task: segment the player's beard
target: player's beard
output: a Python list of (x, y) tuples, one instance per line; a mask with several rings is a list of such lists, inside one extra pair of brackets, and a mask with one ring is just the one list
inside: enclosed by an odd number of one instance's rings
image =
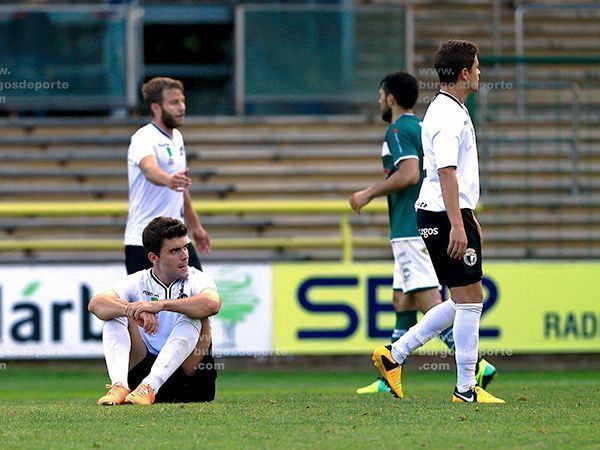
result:
[(382, 120), (388, 123), (391, 123), (392, 115), (392, 110), (389, 106), (383, 109), (382, 108), (381, 114)]
[(178, 120), (172, 115), (168, 113), (165, 109), (161, 107), (161, 118), (164, 125), (166, 127), (170, 129), (178, 128), (182, 124), (183, 120)]

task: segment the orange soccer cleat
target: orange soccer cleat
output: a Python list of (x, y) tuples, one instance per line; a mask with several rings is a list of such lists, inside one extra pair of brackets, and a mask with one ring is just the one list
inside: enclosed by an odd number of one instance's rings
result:
[(148, 384), (140, 384), (134, 391), (127, 395), (125, 399), (125, 403), (129, 404), (146, 405), (150, 405), (154, 403), (155, 399), (155, 393), (153, 388)]
[(100, 406), (105, 406), (120, 405), (124, 403), (127, 396), (130, 392), (128, 388), (124, 386), (120, 383), (116, 383), (112, 385), (108, 384), (105, 386), (110, 389), (107, 394), (100, 398), (97, 403)]

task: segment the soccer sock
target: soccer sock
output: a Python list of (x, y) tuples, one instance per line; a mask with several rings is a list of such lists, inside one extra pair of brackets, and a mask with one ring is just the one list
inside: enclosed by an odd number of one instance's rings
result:
[(129, 388), (127, 379), (128, 375), (131, 340), (128, 329), (128, 322), (126, 317), (118, 317), (105, 322), (102, 333), (103, 349), (109, 376), (111, 384), (120, 383), (125, 387)]
[(421, 346), (447, 328), (453, 323), (456, 310), (456, 304), (451, 300), (447, 300), (430, 309), (417, 324), (410, 329), (397, 341), (392, 346), (391, 354), (395, 361), (402, 365), (411, 352)]
[(396, 320), (393, 332), (391, 339), (391, 343), (394, 343), (412, 327), (417, 323), (417, 311), (404, 311), (400, 312), (396, 311)]
[(198, 342), (201, 329), (201, 324), (199, 320), (190, 319), (188, 316), (182, 316), (176, 323), (165, 344), (159, 353), (156, 360), (153, 365), (149, 374), (142, 380), (141, 384), (150, 384), (156, 394), (164, 383), (181, 365), (192, 352)]
[(457, 304), (453, 330), (455, 345), (455, 356), (457, 367), (457, 388), (459, 392), (465, 392), (472, 386), (476, 384), (475, 373), (475, 367), (477, 362), (478, 356), (479, 324), (483, 306), (482, 303), (468, 303), (464, 304)]

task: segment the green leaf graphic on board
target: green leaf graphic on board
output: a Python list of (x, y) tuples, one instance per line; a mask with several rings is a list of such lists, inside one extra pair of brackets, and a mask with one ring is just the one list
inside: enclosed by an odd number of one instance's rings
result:
[(237, 323), (242, 321), (253, 311), (260, 300), (254, 291), (252, 277), (249, 273), (223, 272), (216, 277), (217, 288), (222, 301), (222, 305), (218, 317), (221, 321)]
[(30, 283), (24, 288), (23, 293), (22, 292), (23, 297), (31, 297), (38, 289), (40, 285), (40, 281), (34, 281)]

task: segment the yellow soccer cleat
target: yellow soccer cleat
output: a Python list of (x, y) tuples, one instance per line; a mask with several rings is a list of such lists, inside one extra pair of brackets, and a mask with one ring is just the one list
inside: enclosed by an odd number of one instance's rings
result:
[(99, 399), (97, 403), (99, 406), (103, 406), (120, 405), (124, 403), (127, 396), (131, 391), (120, 383), (116, 383), (113, 385), (106, 384), (106, 387), (110, 389), (107, 394)]
[(390, 389), (392, 394), (399, 399), (403, 399), (403, 394), (401, 382), (402, 366), (394, 360), (391, 354), (391, 345), (377, 347), (372, 356), (373, 364), (378, 368), (382, 375), (384, 381)]
[(386, 393), (390, 393), (390, 388), (386, 384), (382, 378), (378, 378), (377, 380), (370, 384), (361, 388), (358, 388), (356, 391), (357, 394), (367, 394)]
[(125, 403), (129, 404), (144, 405), (150, 405), (154, 403), (155, 397), (155, 393), (153, 388), (148, 384), (141, 384), (125, 398)]
[(470, 388), (467, 392), (461, 393), (455, 388), (452, 398), (452, 403), (474, 403), (503, 404), (506, 402), (503, 400), (495, 397), (489, 393), (479, 386), (475, 385)]

